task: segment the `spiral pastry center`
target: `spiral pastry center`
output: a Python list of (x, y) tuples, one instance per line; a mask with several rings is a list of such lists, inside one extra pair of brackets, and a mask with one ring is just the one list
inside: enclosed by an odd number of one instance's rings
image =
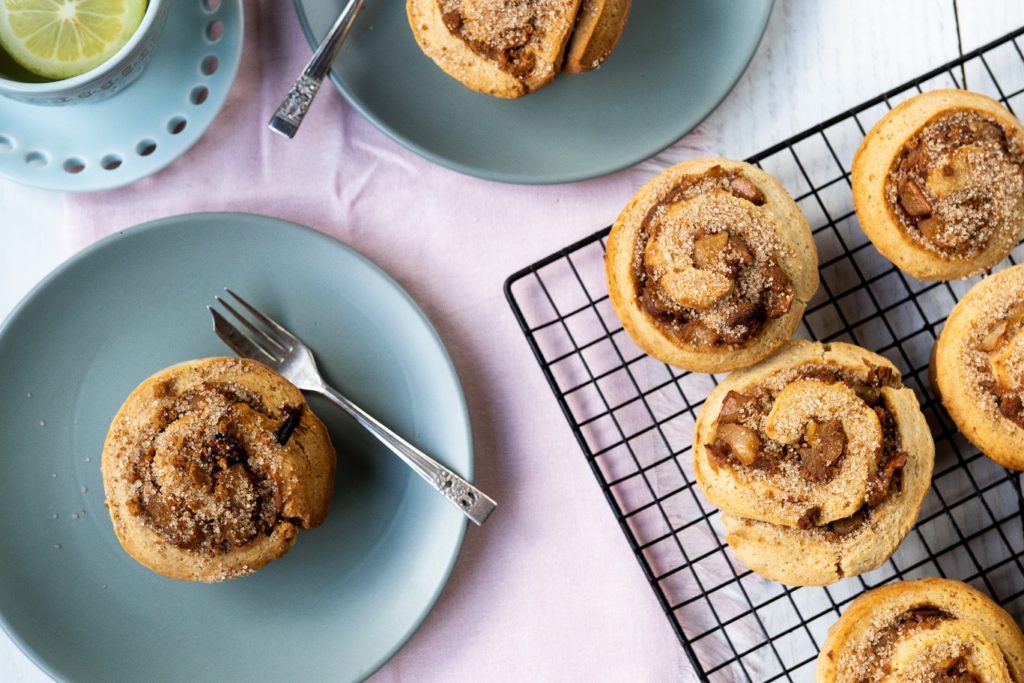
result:
[(536, 57), (527, 49), (535, 36), (545, 34), (548, 17), (555, 16), (559, 4), (554, 0), (437, 0), (446, 29), (465, 43), (474, 52), (495, 61), (499, 68), (518, 78), (527, 76), (536, 68)]
[(272, 451), (280, 447), (274, 434), (280, 424), (260, 402), (240, 387), (217, 383), (206, 383), (177, 398), (151, 425), (151, 437), (143, 441), (140, 454), (132, 469), (135, 497), (129, 500), (129, 510), (140, 516), (167, 541), (181, 548), (216, 554), (247, 544), (258, 536), (272, 531), (281, 509), (280, 495), (270, 467)]
[(1024, 151), (996, 120), (979, 112), (965, 109), (942, 114), (929, 121), (918, 134), (911, 138), (896, 157), (886, 179), (885, 194), (892, 213), (915, 242), (935, 252), (970, 259), (986, 249), (999, 227), (1011, 223), (1024, 207)]
[[(799, 462), (797, 480), (809, 509), (817, 509), (815, 522), (819, 525), (852, 516), (866, 501), (869, 477), (875, 472), (882, 449), (882, 430), (877, 414), (843, 383), (826, 384), (816, 380), (801, 380), (788, 385), (778, 396), (771, 411), (764, 421), (764, 434), (769, 438), (796, 449)], [(806, 511), (799, 516), (792, 516), (787, 520), (791, 526), (807, 525)], [(823, 486), (803, 487), (800, 480), (811, 482), (823, 482)]]
[(684, 342), (699, 347), (742, 344), (752, 339), (767, 322), (788, 313), (795, 297), (791, 281), (779, 264), (780, 255), (788, 253), (770, 216), (759, 208), (767, 202), (763, 193), (744, 175), (714, 167), (699, 178), (687, 178), (649, 211), (641, 227), (634, 269), (640, 301), (645, 311)]
[(745, 393), (730, 391), (725, 397), (712, 440), (707, 446), (712, 465), (720, 470), (717, 475), (748, 491), (748, 495), (737, 495), (730, 501), (730, 513), (792, 528), (826, 527), (840, 533), (862, 521), (861, 509), (879, 504), (886, 497), (905, 462), (888, 405), (892, 375), (877, 367), (867, 382), (826, 367), (807, 366), (776, 380), (778, 388), (766, 385)]

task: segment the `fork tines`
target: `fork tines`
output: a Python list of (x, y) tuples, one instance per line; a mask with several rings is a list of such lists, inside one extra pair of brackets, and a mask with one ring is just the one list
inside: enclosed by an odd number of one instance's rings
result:
[(220, 296), (216, 297), (217, 302), (248, 330), (248, 334), (231, 322), (215, 308), (207, 306), (214, 320), (214, 329), (217, 335), (233, 350), (241, 356), (256, 359), (270, 365), (278, 364), (300, 341), (279, 324), (254, 307), (230, 289), (225, 288), (226, 292), (258, 321), (259, 326), (242, 314)]

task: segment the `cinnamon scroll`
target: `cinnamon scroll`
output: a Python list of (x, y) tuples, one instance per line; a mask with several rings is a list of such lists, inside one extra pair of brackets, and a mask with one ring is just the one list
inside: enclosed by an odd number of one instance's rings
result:
[(232, 358), (211, 358), (174, 365), (148, 378), (129, 395), (112, 422), (103, 448), (102, 471), (107, 504), (118, 539), (128, 554), (155, 572), (174, 579), (211, 582), (248, 574), (285, 554), (295, 542), (298, 530), (316, 527), (325, 519), (334, 484), (335, 453), (324, 425), (309, 409), (300, 391), (273, 371), (254, 361)]
[(761, 170), (745, 163), (715, 158), (691, 160), (670, 168), (644, 185), (619, 216), (607, 241), (606, 270), (611, 301), (626, 331), (645, 352), (665, 362), (690, 371), (720, 372), (748, 366), (770, 355), (793, 333), (818, 285), (817, 254), (807, 221), (781, 185)]
[(711, 392), (696, 424), (693, 451), (697, 481), (709, 500), (721, 510), (727, 541), (740, 560), (759, 575), (789, 585), (824, 585), (873, 569), (888, 559), (914, 524), (930, 483), (934, 456), (934, 443), (913, 391), (902, 386), (899, 373), (888, 360), (854, 345), (839, 343), (824, 345), (801, 340), (792, 341), (773, 357), (748, 369), (731, 374)]
[(936, 388), (948, 413), (962, 433), (986, 455), (1005, 467), (1024, 471), (1024, 264), (1001, 271), (979, 282), (961, 299), (948, 318), (935, 347), (930, 369), (932, 386)]
[(1024, 681), (1024, 636), (1012, 617), (984, 594), (959, 581), (935, 578), (891, 583), (863, 594), (854, 601), (831, 628), (818, 658), (815, 680), (819, 683), (873, 683), (887, 681), (906, 683), (1011, 683)]
[(872, 128), (858, 149), (853, 162), (852, 177), (855, 209), (861, 226), (880, 252), (900, 268), (919, 280), (950, 280), (983, 272), (1005, 258), (1024, 234), (1024, 127), (1006, 108), (986, 96), (962, 90), (938, 90), (919, 95), (895, 107)]
[(502, 98), (519, 98), (536, 91), (552, 82), (560, 72), (575, 74), (597, 69), (614, 49), (625, 28), (632, 0), (406, 0), (407, 17), (415, 39), (421, 50), (445, 72), (471, 90)]
[(414, 36), (422, 51), (449, 75), (475, 91), (503, 98), (518, 98), (544, 87), (555, 78), (573, 27), (580, 0), (407, 0), (407, 15)]

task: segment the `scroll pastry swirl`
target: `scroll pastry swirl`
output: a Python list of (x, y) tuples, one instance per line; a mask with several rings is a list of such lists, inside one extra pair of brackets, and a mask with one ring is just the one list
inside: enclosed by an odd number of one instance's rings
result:
[(242, 359), (217, 358), (176, 365), (149, 378), (129, 396), (112, 423), (103, 452), (103, 473), (108, 505), (118, 538), (129, 554), (158, 573), (184, 580), (218, 580), (248, 573), (285, 553), (294, 542), (298, 529), (318, 526), (325, 517), (333, 485), (335, 455), (324, 428), (294, 386), (260, 364)]
[(966, 683), (1012, 683), (1024, 680), (1024, 636), (1010, 615), (980, 592), (959, 581), (931, 578), (890, 584), (865, 593), (852, 603), (831, 629), (819, 656), (816, 677), (817, 683), (923, 683), (935, 681)]
[(655, 358), (688, 370), (715, 372), (745, 367), (767, 356), (791, 335), (800, 320), (805, 304), (818, 287), (817, 256), (810, 230), (798, 207), (775, 180), (755, 167), (739, 162), (715, 158), (690, 160), (669, 169), (646, 184), (621, 213), (609, 236), (606, 266), (611, 301), (626, 330), (639, 346)]
[(503, 98), (518, 98), (544, 87), (554, 79), (561, 65), (564, 52), (574, 27), (580, 0), (407, 0), (406, 6), (409, 23), (420, 49), (443, 70), (472, 90)]
[(769, 360), (730, 376), (712, 392), (696, 425), (694, 449), (696, 477), (707, 498), (722, 510), (726, 539), (741, 560), (765, 577), (792, 585), (822, 585), (872, 569), (888, 558), (916, 520), (918, 509), (930, 483), (934, 446), (913, 392), (902, 387), (898, 372), (885, 358), (848, 344), (823, 345), (794, 340)]
[(903, 270), (920, 279), (949, 280), (982, 272), (1006, 257), (1024, 233), (1024, 127), (1007, 109), (991, 98), (962, 90), (938, 90), (919, 95), (894, 108), (867, 134), (854, 159), (852, 177), (855, 209), (862, 227), (881, 252)]
[(1009, 469), (1024, 470), (1024, 266), (1020, 265), (1002, 271), (978, 283), (964, 296), (951, 313), (936, 345), (931, 367), (932, 385), (937, 388), (949, 414), (966, 437), (988, 456)]

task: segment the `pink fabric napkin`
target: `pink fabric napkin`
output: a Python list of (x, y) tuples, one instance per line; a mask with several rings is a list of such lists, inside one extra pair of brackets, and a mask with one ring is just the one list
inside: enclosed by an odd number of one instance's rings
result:
[(484, 529), (471, 528), (453, 577), (431, 615), (403, 649), (374, 676), (375, 681), (491, 680), (695, 680), (684, 653), (635, 561), (501, 294), (504, 277), (524, 266), (610, 223), (639, 185), (674, 160), (708, 153), (714, 141), (708, 130), (699, 130), (656, 158), (621, 173), (579, 184), (539, 187), (504, 185), (464, 176), (422, 159), (381, 134), (325, 84), (295, 141), (270, 134), (265, 124), (310, 54), (289, 1), (257, 0), (246, 3), (246, 40), (241, 70), (223, 112), (196, 146), (163, 172), (117, 191), (67, 197), (67, 241), (75, 249), (141, 222), (179, 213), (229, 210), (261, 213), (309, 225), (355, 247), (389, 272), (423, 307), (451, 352), (470, 405), (476, 447), (477, 483), (502, 504)]

